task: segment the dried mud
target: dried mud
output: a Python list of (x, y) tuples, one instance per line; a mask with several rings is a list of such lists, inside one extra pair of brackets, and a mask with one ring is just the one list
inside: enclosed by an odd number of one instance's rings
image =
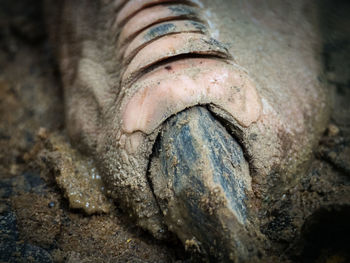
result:
[[(194, 260), (174, 238), (167, 242), (157, 241), (134, 225), (115, 203), (109, 208), (111, 213), (100, 213), (89, 216), (78, 207), (70, 207), (64, 193), (56, 182), (56, 176), (63, 171), (72, 150), (65, 139), (63, 103), (59, 78), (47, 42), (41, 17), (40, 0), (35, 3), (2, 0), (0, 4), (0, 262), (184, 262)], [(262, 232), (269, 239), (268, 262), (350, 262), (350, 231), (348, 223), (350, 219), (350, 106), (350, 35), (348, 31), (349, 20), (345, 15), (350, 9), (349, 4), (338, 1), (329, 7), (330, 1), (322, 1), (323, 19), (321, 24), (324, 38), (324, 60), (328, 86), (333, 92), (333, 111), (329, 127), (311, 161), (308, 171), (304, 176), (286, 177), (281, 174), (272, 174), (267, 178), (269, 187), (267, 192), (260, 191), (263, 201), (259, 217)], [(55, 140), (52, 134), (58, 138), (55, 157), (47, 151), (47, 141)], [(61, 160), (63, 165), (57, 165)]]

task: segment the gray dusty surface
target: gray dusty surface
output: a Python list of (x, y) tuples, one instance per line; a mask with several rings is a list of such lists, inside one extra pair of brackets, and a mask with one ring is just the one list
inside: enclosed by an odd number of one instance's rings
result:
[[(135, 226), (116, 205), (111, 208), (111, 213), (88, 216), (80, 210), (70, 208), (64, 194), (56, 184), (56, 172), (43, 155), (38, 155), (44, 147), (42, 143), (43, 127), (46, 131), (48, 140), (54, 134), (65, 140), (62, 94), (59, 79), (47, 44), (41, 17), (39, 2), (33, 3), (1, 0), (0, 5), (0, 262), (173, 262), (190, 260), (191, 255), (187, 254), (175, 238), (167, 242), (159, 242)], [(324, 41), (323, 54), (327, 85), (333, 95), (333, 110), (329, 126), (313, 156), (307, 175), (286, 177), (282, 174), (271, 174), (264, 183), (270, 187), (260, 192), (262, 201), (259, 218), (262, 232), (268, 240), (267, 258), (269, 262), (327, 262), (338, 263), (350, 261), (349, 251), (350, 237), (349, 223), (350, 215), (349, 181), (350, 171), (350, 64), (350, 50), (349, 21), (346, 17), (350, 9), (349, 3), (338, 1), (330, 7), (330, 1), (322, 1), (323, 19), (321, 23)]]

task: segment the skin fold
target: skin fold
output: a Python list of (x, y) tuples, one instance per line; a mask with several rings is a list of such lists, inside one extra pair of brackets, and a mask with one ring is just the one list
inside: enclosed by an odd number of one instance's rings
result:
[(321, 81), (320, 38), (317, 29), (317, 15), (314, 1), (291, 1), (259, 0), (178, 1), (145, 0), (115, 1), (109, 0), (87, 1), (72, 0), (62, 1), (47, 0), (48, 26), (50, 37), (55, 48), (64, 88), (67, 130), (72, 142), (86, 153), (94, 157), (112, 197), (135, 219), (138, 225), (149, 231), (157, 238), (166, 238), (168, 231), (147, 178), (147, 171), (154, 144), (164, 122), (173, 115), (195, 105), (205, 105), (237, 140), (244, 150), (244, 155), (249, 165), (251, 188), (247, 190), (247, 206), (257, 213), (259, 209), (257, 182), (262, 189), (264, 178), (275, 172), (280, 172), (287, 176), (301, 174), (306, 170), (310, 155), (327, 123), (329, 114), (328, 94)]

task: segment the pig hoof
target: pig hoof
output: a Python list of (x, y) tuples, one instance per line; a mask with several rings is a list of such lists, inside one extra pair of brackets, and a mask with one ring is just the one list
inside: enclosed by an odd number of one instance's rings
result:
[[(103, 145), (100, 149), (99, 162), (104, 170), (105, 180), (111, 188), (111, 196), (121, 202), (138, 220), (139, 225), (149, 230), (159, 238), (166, 230), (163, 216), (146, 175), (154, 142), (165, 121), (176, 113), (197, 105), (210, 105), (211, 109), (228, 121), (235, 121), (239, 126), (247, 127), (258, 120), (261, 112), (261, 102), (253, 82), (245, 71), (237, 65), (224, 45), (210, 37), (208, 24), (203, 17), (201, 10), (195, 2), (191, 1), (172, 2), (159, 0), (129, 1), (116, 6), (117, 14), (111, 26), (116, 33), (117, 57), (120, 62), (120, 68), (118, 73), (119, 87), (114, 103), (107, 111), (112, 117), (110, 126), (98, 144)], [(242, 210), (235, 210), (239, 215), (239, 219), (243, 220)]]
[(229, 255), (230, 260), (237, 262), (251, 260), (256, 254), (257, 250), (252, 237), (254, 232), (248, 211), (249, 197), (251, 190), (251, 180), (249, 172), (249, 166), (244, 156), (241, 146), (211, 114), (205, 107), (194, 107), (179, 113), (167, 120), (155, 146), (150, 169), (150, 177), (155, 195), (159, 204), (169, 229), (179, 237), (186, 247), (194, 249), (202, 253), (210, 252), (210, 256), (221, 261)]

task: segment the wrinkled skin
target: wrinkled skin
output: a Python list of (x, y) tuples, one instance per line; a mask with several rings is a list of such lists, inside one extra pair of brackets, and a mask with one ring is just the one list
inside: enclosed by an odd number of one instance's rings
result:
[[(195, 5), (184, 9), (171, 10), (161, 1), (110, 1), (106, 0), (92, 1), (69, 0), (65, 1), (48, 1), (48, 11), (52, 13), (48, 23), (51, 37), (55, 46), (65, 94), (66, 124), (71, 140), (84, 151), (94, 157), (110, 191), (110, 196), (118, 201), (136, 220), (137, 224), (151, 232), (157, 238), (167, 237), (167, 231), (160, 211), (146, 176), (153, 145), (165, 119), (187, 108), (200, 104), (208, 106), (211, 112), (225, 124), (242, 146), (249, 165), (249, 178), (252, 182), (252, 189), (248, 189), (248, 207), (252, 207), (253, 215), (259, 208), (259, 199), (253, 184), (275, 172), (280, 172), (286, 175), (301, 174), (305, 171), (311, 153), (327, 123), (328, 117), (328, 94), (321, 82), (320, 41), (317, 26), (317, 14), (312, 1), (231, 1), (227, 0), (215, 1), (203, 0), (197, 12)], [(142, 28), (158, 23), (164, 23), (168, 20), (174, 20), (175, 25), (167, 26), (165, 35), (150, 35)], [(144, 3), (156, 4), (149, 7), (143, 7)], [(198, 23), (184, 23), (194, 20)]]

